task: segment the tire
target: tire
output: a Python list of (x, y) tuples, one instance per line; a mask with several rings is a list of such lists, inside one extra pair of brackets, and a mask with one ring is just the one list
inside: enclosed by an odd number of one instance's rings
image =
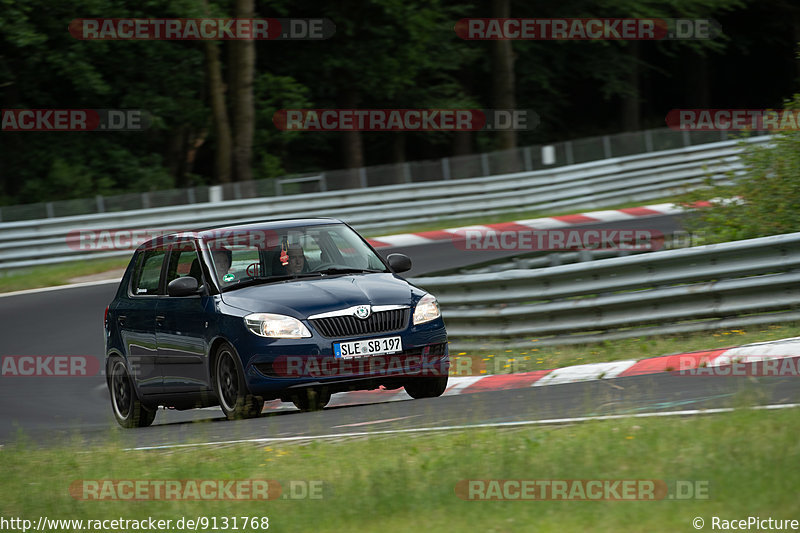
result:
[(109, 386), (113, 413), (118, 423), (123, 427), (127, 428), (146, 427), (153, 423), (157, 411), (146, 408), (139, 399), (129, 373), (122, 359), (115, 357), (111, 363)]
[(306, 412), (322, 410), (329, 402), (331, 398), (331, 393), (326, 390), (328, 389), (320, 389), (308, 388), (295, 393), (291, 398), (292, 403), (301, 411)]
[(245, 381), (240, 361), (233, 348), (225, 342), (217, 350), (215, 360), (215, 367), (214, 390), (222, 410), (226, 417), (230, 420), (253, 418), (259, 416), (263, 407), (263, 400), (250, 394)]
[(414, 378), (405, 384), (405, 390), (408, 395), (415, 399), (439, 397), (443, 394), (447, 387), (448, 381), (448, 376), (439, 376), (433, 377)]

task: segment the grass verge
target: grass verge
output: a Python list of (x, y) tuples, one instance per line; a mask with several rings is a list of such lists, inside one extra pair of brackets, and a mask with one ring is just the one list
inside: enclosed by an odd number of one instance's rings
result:
[[(796, 437), (800, 408), (774, 411), (739, 410), (731, 413), (687, 418), (655, 418), (603, 421), (553, 428), (481, 429), (430, 434), (380, 436), (306, 444), (256, 445), (123, 453), (120, 442), (89, 448), (79, 440), (55, 449), (34, 450), (23, 442), (0, 449), (2, 515), (37, 521), (39, 517), (74, 519), (216, 517), (269, 516), (270, 531), (356, 531), (384, 533), (422, 529), (429, 531), (692, 531), (692, 519), (703, 517), (709, 530), (713, 516), (734, 520), (751, 516), (797, 519), (800, 478), (792, 473), (800, 460), (800, 441)], [(708, 498), (640, 501), (465, 501), (456, 496), (456, 483), (470, 479), (607, 480), (683, 480), (709, 487)], [(284, 487), (317, 480), (323, 483), (322, 499), (279, 499), (272, 501), (76, 501), (68, 491), (74, 480), (279, 479)]]
[(0, 293), (29, 289), (62, 285), (71, 283), (72, 279), (125, 268), (130, 260), (130, 255), (118, 258), (100, 259), (81, 261), (74, 261), (60, 264), (37, 267), (11, 273), (0, 276)]

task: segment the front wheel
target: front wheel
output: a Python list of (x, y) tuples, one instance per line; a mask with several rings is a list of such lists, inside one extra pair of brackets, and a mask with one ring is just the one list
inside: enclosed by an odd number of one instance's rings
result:
[(252, 418), (257, 417), (261, 412), (264, 403), (261, 399), (250, 394), (247, 388), (238, 358), (231, 346), (223, 343), (217, 351), (215, 370), (215, 391), (222, 410), (229, 420)]
[(448, 380), (448, 376), (443, 376), (439, 377), (423, 377), (413, 378), (405, 384), (405, 390), (408, 395), (415, 399), (438, 397), (442, 395), (447, 388)]
[(146, 427), (151, 425), (156, 415), (156, 411), (148, 409), (141, 403), (137, 395), (132, 380), (124, 363), (120, 358), (115, 358), (112, 363), (110, 377), (110, 390), (112, 410), (117, 421), (124, 428)]

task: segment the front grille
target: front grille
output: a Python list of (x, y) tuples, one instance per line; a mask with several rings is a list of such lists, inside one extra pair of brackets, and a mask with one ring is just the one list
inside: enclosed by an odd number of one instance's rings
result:
[(375, 312), (365, 319), (359, 319), (352, 315), (321, 318), (309, 320), (314, 327), (323, 337), (346, 337), (377, 334), (393, 332), (405, 329), (409, 319), (410, 309), (399, 309)]

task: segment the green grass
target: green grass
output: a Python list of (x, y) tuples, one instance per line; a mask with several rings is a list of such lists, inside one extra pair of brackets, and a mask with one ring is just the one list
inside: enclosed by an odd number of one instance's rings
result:
[(35, 267), (21, 271), (17, 271), (0, 275), (0, 293), (7, 292), (68, 284), (72, 278), (101, 273), (116, 269), (124, 268), (130, 262), (130, 255), (118, 258), (100, 259), (81, 261), (75, 261), (54, 265)]
[[(790, 323), (765, 325), (722, 330), (616, 340), (582, 345), (539, 346), (536, 339), (530, 339), (530, 347), (525, 349), (460, 351), (450, 350), (455, 368), (451, 371), (451, 375), (470, 375), (521, 372), (550, 369), (580, 364), (644, 358), (686, 352), (726, 348), (746, 344), (800, 336), (800, 323)], [(458, 366), (459, 357), (463, 362), (463, 366)]]
[[(646, 418), (605, 421), (550, 428), (482, 429), (437, 433), (393, 435), (306, 444), (254, 445), (157, 451), (120, 451), (120, 441), (91, 447), (77, 440), (53, 449), (33, 449), (24, 442), (0, 449), (0, 502), (1, 516), (37, 520), (42, 514), (50, 518), (93, 519), (154, 517), (174, 520), (181, 517), (269, 516), (270, 531), (366, 532), (425, 531), (513, 532), (520, 531), (693, 531), (691, 519), (702, 516), (709, 530), (712, 515), (727, 519), (752, 517), (799, 518), (800, 477), (793, 473), (800, 462), (800, 441), (796, 437), (800, 408), (775, 411), (738, 410), (732, 413), (686, 418)], [(76, 501), (68, 493), (72, 481), (87, 480), (176, 479), (254, 479), (323, 481), (322, 499), (251, 501)], [(454, 494), (457, 482), (472, 479), (690, 480), (709, 484), (708, 499), (645, 501), (464, 501)]]

